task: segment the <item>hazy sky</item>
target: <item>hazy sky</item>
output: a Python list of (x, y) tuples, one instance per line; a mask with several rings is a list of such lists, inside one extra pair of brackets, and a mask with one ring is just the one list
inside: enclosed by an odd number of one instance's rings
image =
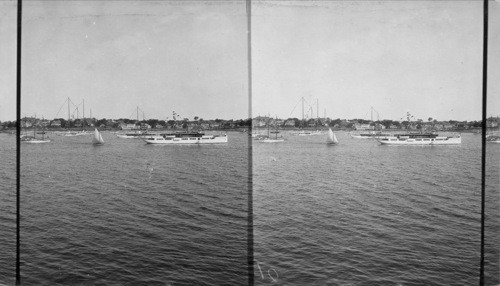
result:
[[(144, 113), (146, 118), (171, 119), (173, 110), (182, 117), (223, 118), (247, 118), (248, 113), (247, 47), (246, 40), (247, 35), (245, 2), (239, 1), (159, 1), (155, 2), (131, 1), (25, 1), (23, 6), (22, 101), (22, 115), (52, 118), (56, 116), (68, 118), (68, 109), (64, 102), (68, 97), (77, 105), (85, 101), (85, 114), (100, 118), (135, 118), (137, 105)], [(2, 120), (15, 117), (15, 112), (3, 117), (4, 107), (2, 103)], [(71, 105), (70, 112), (76, 117), (75, 106)], [(81, 118), (83, 110), (83, 103), (78, 109)]]
[[(265, 115), (302, 118), (300, 97), (306, 98), (306, 115), (316, 117), (318, 99), (320, 116), (326, 115), (332, 118), (370, 118), (370, 107), (374, 108), (381, 119), (399, 119), (409, 112), (417, 118), (476, 120), (481, 118), (483, 2), (479, 1), (410, 1), (252, 1), (252, 55), (253, 81), (252, 116)], [(182, 117), (237, 119), (248, 117), (248, 102), (246, 13), (244, 1), (25, 1), (23, 7), (22, 80), (22, 115), (50, 118), (68, 116), (66, 101), (68, 97), (79, 106), (80, 118), (83, 111), (82, 100), (85, 100), (85, 115), (100, 118), (135, 118), (137, 105), (144, 113), (146, 118), (171, 119), (173, 110)], [(16, 20), (16, 1), (0, 1), (0, 121), (15, 120)], [(500, 115), (500, 69), (500, 2), (490, 1), (489, 78), (489, 115)], [(71, 115), (77, 117), (75, 106), (71, 105)]]
[[(334, 118), (361, 118), (370, 119), (372, 105), (382, 119), (399, 119), (409, 112), (417, 118), (427, 119), (431, 117), (441, 120), (457, 119), (462, 120), (476, 120), (481, 118), (482, 82), (483, 1), (326, 1), (310, 2), (258, 1), (253, 4), (252, 16), (253, 80), (253, 114), (302, 118), (301, 96), (307, 100), (306, 110), (312, 105), (314, 118), (317, 113), (317, 99), (319, 103), (319, 115)], [(491, 2), (490, 25), (491, 32), (490, 49), (500, 46), (499, 35), (499, 2)], [(490, 98), (499, 94), (500, 89), (493, 75), (498, 79), (498, 67), (490, 75)], [(489, 64), (499, 66), (498, 48), (495, 48)], [(498, 116), (500, 108), (497, 96), (494, 114)]]

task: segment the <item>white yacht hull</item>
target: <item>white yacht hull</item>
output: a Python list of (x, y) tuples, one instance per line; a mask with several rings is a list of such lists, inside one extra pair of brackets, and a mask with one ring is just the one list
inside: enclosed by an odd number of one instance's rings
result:
[(77, 136), (90, 135), (93, 133), (89, 132), (81, 131), (83, 132), (71, 132), (67, 133), (59, 134), (60, 135), (68, 137), (73, 137)]
[(373, 134), (365, 135), (349, 133), (349, 136), (350, 134), (351, 138), (360, 139), (380, 139), (388, 137), (390, 137), (390, 135), (388, 134)]
[(31, 140), (21, 141), (24, 143), (34, 144), (47, 143), (51, 142), (51, 140), (47, 139), (42, 140), (34, 139), (35, 140)]
[(208, 144), (227, 143), (228, 139), (227, 135), (206, 135), (199, 137), (181, 137), (167, 136), (163, 137), (157, 136), (153, 137), (141, 138), (148, 144)]
[(260, 141), (260, 142), (265, 143), (275, 143), (284, 142), (284, 139), (263, 139), (261, 140)]
[(126, 139), (140, 139), (142, 135), (138, 136), (132, 136), (124, 134), (117, 134), (115, 135), (119, 138)]
[(297, 132), (291, 133), (292, 135), (299, 136), (310, 136), (323, 135), (326, 133), (319, 131), (310, 131), (312, 132), (306, 131), (302, 131), (304, 132)]
[(454, 145), (461, 144), (461, 137), (449, 137), (423, 138), (406, 138), (402, 139), (394, 137), (388, 137), (377, 141), (379, 141), (382, 145)]

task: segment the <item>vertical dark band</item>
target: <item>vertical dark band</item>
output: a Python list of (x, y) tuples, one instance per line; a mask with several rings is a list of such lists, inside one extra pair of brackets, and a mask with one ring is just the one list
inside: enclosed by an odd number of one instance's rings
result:
[(17, 131), (16, 140), (16, 285), (21, 285), (20, 268), (20, 162), (20, 150), (21, 146), (20, 142), (21, 130), (21, 35), (22, 13), (22, 0), (18, 0), (17, 19), (17, 64), (16, 87), (16, 95), (17, 99), (16, 108), (16, 133)]
[(483, 49), (483, 62), (482, 95), (482, 156), (481, 160), (482, 164), (481, 169), (481, 235), (481, 247), (480, 270), (480, 286), (484, 285), (484, 260), (485, 221), (485, 182), (486, 160), (486, 144), (487, 122), (487, 73), (488, 33), (488, 0), (484, 0), (484, 8)]
[(252, 138), (252, 88), (252, 69), (251, 46), (251, 0), (246, 0), (247, 29), (248, 70), (248, 99), (249, 109), (248, 109), (250, 121), (250, 126), (248, 134), (248, 214), (247, 237), (248, 281), (248, 285), (254, 285), (254, 255), (253, 224), (253, 171)]

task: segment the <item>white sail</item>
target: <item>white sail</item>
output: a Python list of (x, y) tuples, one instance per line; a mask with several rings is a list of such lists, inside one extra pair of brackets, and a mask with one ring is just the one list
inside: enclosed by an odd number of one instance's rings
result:
[(95, 130), (92, 142), (93, 142), (94, 145), (97, 145), (104, 144), (104, 141), (101, 134), (100, 133), (96, 128)]
[(327, 144), (337, 144), (338, 142), (338, 141), (334, 133), (331, 129), (332, 128), (329, 128), (327, 140)]

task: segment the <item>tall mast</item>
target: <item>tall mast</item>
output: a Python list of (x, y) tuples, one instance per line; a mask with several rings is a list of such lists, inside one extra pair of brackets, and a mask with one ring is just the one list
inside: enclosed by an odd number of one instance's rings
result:
[(275, 137), (277, 141), (278, 128), (277, 121), (277, 116), (276, 114), (275, 125)]
[(67, 100), (68, 102), (68, 126), (69, 128), (70, 116), (70, 99), (69, 96)]
[(45, 134), (43, 122), (44, 121), (44, 117), (42, 115), (42, 123), (41, 121), (42, 127), (42, 140), (44, 140), (44, 134)]
[(268, 118), (267, 122), (268, 128), (268, 138), (270, 138), (270, 114), (268, 114)]
[(84, 102), (84, 98), (83, 100), (83, 119), (85, 119), (85, 115)]
[(371, 107), (371, 122), (373, 122), (373, 107)]
[(319, 99), (317, 99), (317, 121), (319, 121)]
[(304, 121), (304, 99), (302, 96), (302, 125)]

